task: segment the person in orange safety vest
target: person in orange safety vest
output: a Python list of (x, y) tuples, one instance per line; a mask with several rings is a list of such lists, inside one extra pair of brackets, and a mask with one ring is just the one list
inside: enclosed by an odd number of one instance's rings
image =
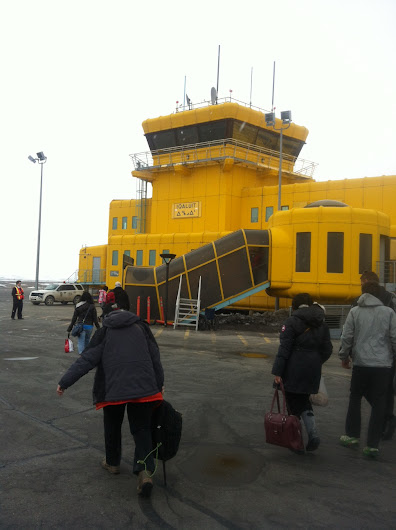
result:
[(23, 306), (24, 292), (21, 286), (21, 282), (22, 281), (18, 280), (15, 287), (13, 287), (12, 292), (13, 302), (13, 306), (12, 310), (11, 319), (15, 319), (15, 315), (17, 311), (17, 318), (19, 319), (23, 319), (22, 314)]

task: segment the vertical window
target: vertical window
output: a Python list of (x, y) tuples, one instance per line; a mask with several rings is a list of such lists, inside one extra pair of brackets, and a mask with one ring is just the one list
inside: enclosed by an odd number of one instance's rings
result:
[(122, 228), (123, 230), (127, 229), (127, 217), (122, 217)]
[(283, 205), (282, 207), (281, 205), (281, 210), (284, 211), (285, 211), (289, 210), (289, 206), (287, 205)]
[(265, 221), (266, 221), (270, 220), (269, 219), (273, 214), (273, 206), (268, 206), (267, 208), (266, 206)]
[(118, 219), (117, 217), (113, 217), (112, 222), (112, 229), (115, 230), (117, 229), (118, 225)]
[(125, 255), (129, 257), (130, 257), (130, 250), (125, 250), (124, 252), (124, 256)]
[(365, 234), (361, 233), (359, 236), (359, 274), (361, 274), (366, 270), (372, 270), (372, 234)]
[(136, 264), (137, 266), (141, 266), (143, 263), (143, 250), (137, 250), (136, 253)]
[(344, 244), (344, 232), (329, 232), (327, 236), (327, 273), (343, 273)]
[(310, 272), (310, 266), (311, 244), (311, 232), (302, 232), (296, 234), (296, 272)]
[(154, 250), (150, 250), (149, 253), (149, 266), (155, 266), (156, 260), (156, 251)]
[(259, 211), (258, 207), (255, 207), (251, 208), (251, 223), (257, 223), (258, 221), (258, 211)]
[(133, 216), (132, 219), (132, 229), (137, 229), (137, 216)]
[(112, 264), (113, 266), (117, 266), (118, 264), (118, 252), (119, 251), (116, 250), (112, 251)]

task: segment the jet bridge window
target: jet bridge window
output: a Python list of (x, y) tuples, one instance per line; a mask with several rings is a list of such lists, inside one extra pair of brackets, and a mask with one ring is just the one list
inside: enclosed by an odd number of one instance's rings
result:
[(301, 232), (296, 234), (296, 272), (310, 272), (311, 243), (311, 232)]
[(372, 270), (372, 234), (368, 234), (360, 233), (359, 236), (359, 274), (361, 274), (366, 270)]
[(344, 246), (344, 232), (328, 232), (327, 237), (327, 273), (343, 273)]

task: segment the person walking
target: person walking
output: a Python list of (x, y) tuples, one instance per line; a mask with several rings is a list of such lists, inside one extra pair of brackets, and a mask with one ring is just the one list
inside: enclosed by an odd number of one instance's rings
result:
[(349, 402), (345, 425), (345, 435), (340, 436), (340, 443), (346, 447), (358, 447), (360, 442), (361, 418), (361, 400), (364, 396), (371, 406), (371, 412), (368, 429), (367, 440), (367, 445), (363, 450), (363, 454), (370, 457), (376, 457), (379, 453), (379, 447), (383, 426), (387, 395), (392, 373), (392, 368), (396, 354), (396, 313), (389, 307), (384, 306), (379, 298), (380, 291), (378, 283), (370, 281), (362, 284), (362, 294), (358, 301), (358, 305), (351, 309), (345, 322), (341, 338), (341, 347), (339, 353), (343, 368), (350, 369), (351, 359), (353, 363)]
[(115, 297), (117, 305), (122, 309), (129, 311), (130, 309), (130, 303), (128, 295), (126, 291), (122, 288), (121, 283), (117, 281), (115, 284), (115, 288), (113, 290)]
[(24, 292), (21, 286), (21, 282), (22, 281), (18, 280), (12, 290), (13, 304), (12, 312), (11, 315), (11, 319), (15, 320), (15, 315), (17, 312), (17, 318), (19, 319), (23, 319), (22, 314), (23, 308)]
[(302, 419), (308, 436), (306, 451), (314, 451), (320, 446), (320, 440), (309, 395), (318, 393), (320, 382), (322, 364), (326, 362), (330, 356), (333, 348), (328, 327), (324, 320), (325, 312), (319, 304), (313, 303), (311, 296), (307, 293), (300, 293), (293, 298), (292, 303), (293, 312), (282, 327), (280, 335), (280, 346), (272, 368), (272, 373), (275, 377), (274, 381), (276, 385), (283, 381), (288, 409), (290, 413)]
[[(386, 399), (385, 412), (382, 430), (382, 440), (392, 440), (396, 427), (396, 418), (394, 414), (394, 392), (393, 381), (395, 374), (395, 363), (393, 363), (392, 368), (390, 381), (386, 393)], [(360, 278), (362, 286), (369, 281), (378, 283), (379, 288), (377, 297), (384, 305), (392, 308), (396, 313), (396, 297), (394, 293), (387, 291), (384, 287), (379, 284), (379, 276), (373, 271), (369, 271), (365, 270)], [(358, 304), (359, 296), (352, 303), (352, 307), (356, 307)]]
[(101, 308), (103, 309), (103, 308), (106, 303), (106, 299), (108, 288), (108, 286), (106, 285), (101, 289), (99, 290), (98, 297), (98, 302)]
[(99, 321), (101, 321), (103, 317), (103, 309), (106, 303), (106, 299), (107, 295), (108, 287), (106, 284), (102, 289), (99, 290), (98, 295), (98, 303), (102, 310), (102, 314), (99, 317)]
[(70, 324), (67, 330), (69, 334), (76, 322), (83, 323), (83, 330), (78, 339), (78, 349), (80, 355), (88, 345), (92, 334), (93, 326), (94, 324), (98, 328), (100, 327), (98, 320), (97, 313), (92, 296), (88, 291), (84, 291), (79, 302), (76, 305), (74, 313)]
[(153, 486), (152, 475), (155, 470), (151, 430), (151, 418), (153, 410), (163, 399), (164, 374), (158, 346), (148, 325), (136, 315), (130, 312), (113, 308), (103, 319), (103, 328), (94, 335), (92, 343), (62, 377), (58, 384), (57, 392), (61, 397), (66, 390), (93, 368), (97, 366), (93, 390), (95, 409), (103, 409), (105, 448), (105, 457), (100, 464), (111, 474), (120, 474), (121, 448), (122, 444), (121, 429), (126, 408), (131, 433), (135, 442), (133, 472), (138, 478), (138, 494), (149, 497)]

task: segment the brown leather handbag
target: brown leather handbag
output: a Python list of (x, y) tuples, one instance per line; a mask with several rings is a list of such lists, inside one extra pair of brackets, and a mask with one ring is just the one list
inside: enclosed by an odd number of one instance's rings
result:
[[(289, 413), (286, 409), (286, 399), (283, 384), (281, 381), (280, 386), (283, 398), (282, 413), (280, 409), (279, 390), (276, 389), (273, 397), (270, 412), (265, 414), (264, 424), (266, 436), (266, 442), (271, 444), (276, 445), (290, 449), (296, 452), (304, 452), (304, 446), (300, 419), (296, 416)], [(275, 401), (276, 399), (278, 412), (274, 412), (274, 407)]]

